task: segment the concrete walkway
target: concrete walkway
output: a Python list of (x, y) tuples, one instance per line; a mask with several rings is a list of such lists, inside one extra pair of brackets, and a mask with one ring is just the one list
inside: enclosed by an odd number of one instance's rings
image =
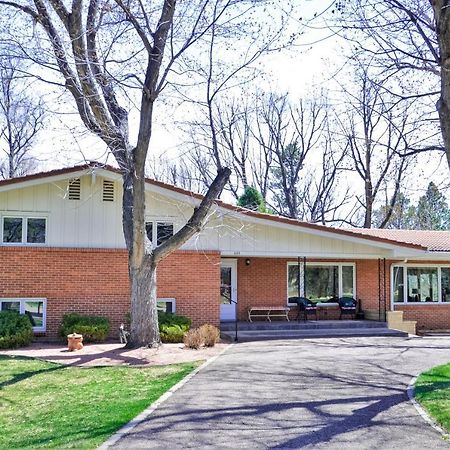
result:
[(449, 449), (450, 445), (419, 416), (407, 397), (406, 388), (412, 377), (430, 367), (450, 361), (450, 338), (336, 338), (327, 339), (261, 342), (237, 344), (197, 375), (128, 435), (117, 443), (115, 448), (129, 449), (140, 448), (174, 449), (191, 448), (261, 449), (267, 448), (386, 449)]

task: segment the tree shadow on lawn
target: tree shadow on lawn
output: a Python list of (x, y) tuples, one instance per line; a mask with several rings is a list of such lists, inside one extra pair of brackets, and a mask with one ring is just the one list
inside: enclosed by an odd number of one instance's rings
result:
[[(148, 360), (127, 355), (125, 353), (131, 351), (124, 347), (121, 347), (92, 353), (83, 353), (83, 350), (71, 352), (65, 349), (60, 351), (58, 354), (51, 353), (47, 354), (39, 354), (30, 358), (56, 363), (60, 363), (66, 366), (81, 366), (92, 367), (115, 366), (141, 366), (150, 364)], [(112, 363), (100, 362), (97, 364), (88, 364), (102, 359), (110, 360)]]
[[(13, 385), (19, 382), (32, 377), (39, 374), (51, 372), (55, 371), (60, 370), (66, 367), (58, 364), (49, 362), (51, 364), (54, 366), (43, 369), (39, 369), (21, 372), (15, 375), (13, 375), (11, 379), (7, 379), (6, 381), (0, 382), (0, 390), (8, 386)], [(9, 359), (28, 361), (32, 361), (35, 359), (21, 356), (10, 356), (0, 355), (0, 364), (4, 360), (11, 360)]]

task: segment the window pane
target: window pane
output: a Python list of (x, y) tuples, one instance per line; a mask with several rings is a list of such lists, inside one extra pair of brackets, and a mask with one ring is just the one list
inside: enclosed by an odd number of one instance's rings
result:
[(6, 216), (3, 220), (3, 242), (8, 243), (18, 243), (22, 242), (22, 226), (23, 218), (7, 218)]
[(33, 327), (43, 327), (44, 302), (40, 301), (25, 301), (25, 313), (29, 318)]
[(157, 245), (160, 245), (173, 235), (173, 224), (171, 223), (157, 223)]
[(146, 228), (146, 233), (148, 238), (152, 243), (153, 241), (153, 223), (151, 222), (147, 222), (145, 226)]
[(394, 298), (394, 302), (404, 302), (404, 271), (403, 267), (394, 267), (393, 272), (393, 286), (394, 292), (393, 294)]
[(407, 268), (408, 288), (408, 302), (438, 302), (438, 283), (437, 268)]
[(339, 289), (338, 288), (338, 266), (306, 266), (306, 297), (315, 302), (337, 301)]
[(162, 311), (166, 313), (175, 313), (174, 309), (174, 305), (172, 301), (157, 301), (157, 309), (158, 311)]
[(45, 243), (46, 227), (46, 220), (42, 218), (28, 218), (27, 221), (27, 243)]
[(221, 283), (220, 290), (221, 300), (221, 304), (230, 304), (231, 302), (232, 276), (232, 271), (231, 267), (221, 267)]
[(1, 310), (4, 311), (15, 311), (20, 312), (20, 302), (18, 301), (2, 301), (1, 304)]
[[(299, 274), (298, 265), (288, 265), (288, 299), (291, 297), (297, 297), (302, 295), (302, 293), (298, 291), (299, 281)], [(302, 286), (302, 283), (300, 279), (300, 286)]]
[(343, 282), (342, 291), (342, 295), (345, 297), (354, 297), (353, 284), (353, 266), (343, 266), (342, 269), (342, 284)]
[(450, 268), (442, 268), (441, 271), (441, 280), (442, 298), (442, 302), (450, 302)]

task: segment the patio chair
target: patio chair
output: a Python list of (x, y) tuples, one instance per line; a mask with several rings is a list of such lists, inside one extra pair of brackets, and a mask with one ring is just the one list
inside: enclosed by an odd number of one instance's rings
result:
[(341, 320), (343, 315), (348, 314), (353, 315), (354, 320), (356, 317), (357, 304), (357, 300), (352, 297), (341, 297), (338, 301), (339, 306), (340, 310), (340, 318)]
[(298, 312), (296, 320), (298, 320), (303, 313), (304, 320), (307, 320), (308, 315), (314, 315), (317, 321), (317, 307), (312, 301), (307, 298), (303, 297), (290, 297), (289, 300), (290, 303), (297, 303), (298, 307)]

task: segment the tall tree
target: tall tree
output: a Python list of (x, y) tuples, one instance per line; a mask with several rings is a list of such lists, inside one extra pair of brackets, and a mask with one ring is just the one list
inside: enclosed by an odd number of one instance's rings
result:
[(430, 182), (425, 193), (419, 200), (416, 209), (414, 229), (425, 230), (450, 230), (450, 211), (449, 206), (445, 197), (434, 183)]
[[(394, 95), (399, 103), (413, 99), (418, 99), (424, 128), (422, 140), (409, 150), (417, 152), (435, 150), (445, 153), (450, 168), (450, 72), (447, 66), (450, 60), (450, 15), (446, 2), (442, 0), (386, 0), (382, 1), (368, 0), (354, 0), (347, 2), (336, 2), (337, 7), (333, 9), (334, 17), (339, 19), (331, 26), (348, 40), (354, 42), (352, 58), (366, 58), (378, 72), (381, 78), (389, 82), (384, 87)], [(438, 122), (441, 127), (435, 127)]]
[[(374, 225), (376, 228), (399, 229), (414, 229), (415, 227), (416, 210), (415, 206), (411, 205), (411, 200), (406, 195), (401, 192), (399, 192), (395, 203), (393, 207), (387, 197), (385, 204), (374, 211)], [(386, 221), (387, 215), (390, 218)], [(391, 210), (390, 214), (387, 213)]]
[(11, 178), (28, 174), (36, 168), (37, 162), (31, 153), (37, 137), (44, 125), (45, 119), (45, 113), (42, 102), (33, 98), (31, 90), (21, 75), (19, 61), (11, 60), (5, 58), (0, 61), (0, 178)]
[(408, 152), (414, 124), (410, 124), (409, 109), (391, 109), (391, 104), (387, 99), (388, 95), (383, 88), (383, 84), (371, 79), (368, 67), (358, 66), (356, 74), (356, 94), (352, 88), (346, 90), (346, 96), (350, 107), (340, 120), (343, 133), (348, 139), (351, 168), (359, 177), (364, 189), (364, 194), (356, 197), (363, 213), (363, 228), (372, 228), (374, 210), (383, 188), (390, 182), (392, 193), (388, 208), (385, 209), (385, 216), (378, 226), (383, 229), (389, 220), (397, 200), (403, 178), (412, 156)]
[[(230, 170), (222, 165), (203, 199), (185, 225), (167, 241), (154, 248), (145, 233), (145, 164), (149, 149), (156, 102), (162, 91), (180, 92), (189, 82), (191, 76), (215, 68), (205, 54), (214, 56), (217, 43), (250, 41), (255, 44), (269, 41), (280, 30), (261, 29), (258, 18), (266, 20), (268, 15), (254, 14), (257, 6), (266, 7), (266, 1), (196, 0), (178, 3), (174, 0), (160, 0), (155, 2), (90, 0), (75, 0), (69, 5), (62, 0), (0, 0), (4, 25), (2, 32), (12, 42), (18, 42), (20, 57), (27, 57), (40, 66), (35, 75), (63, 88), (71, 96), (81, 120), (86, 128), (101, 139), (115, 158), (123, 178), (123, 229), (128, 255), (131, 305), (131, 335), (129, 346), (156, 345), (160, 343), (156, 309), (156, 269), (159, 262), (189, 239), (202, 228), (211, 207), (229, 178)], [(137, 131), (129, 125), (130, 109), (137, 115)], [(19, 33), (14, 26), (19, 19), (26, 23)], [(227, 81), (235, 76), (232, 72), (227, 75)], [(217, 143), (213, 141), (214, 151), (217, 151)], [(286, 18), (290, 14), (279, 13)]]

